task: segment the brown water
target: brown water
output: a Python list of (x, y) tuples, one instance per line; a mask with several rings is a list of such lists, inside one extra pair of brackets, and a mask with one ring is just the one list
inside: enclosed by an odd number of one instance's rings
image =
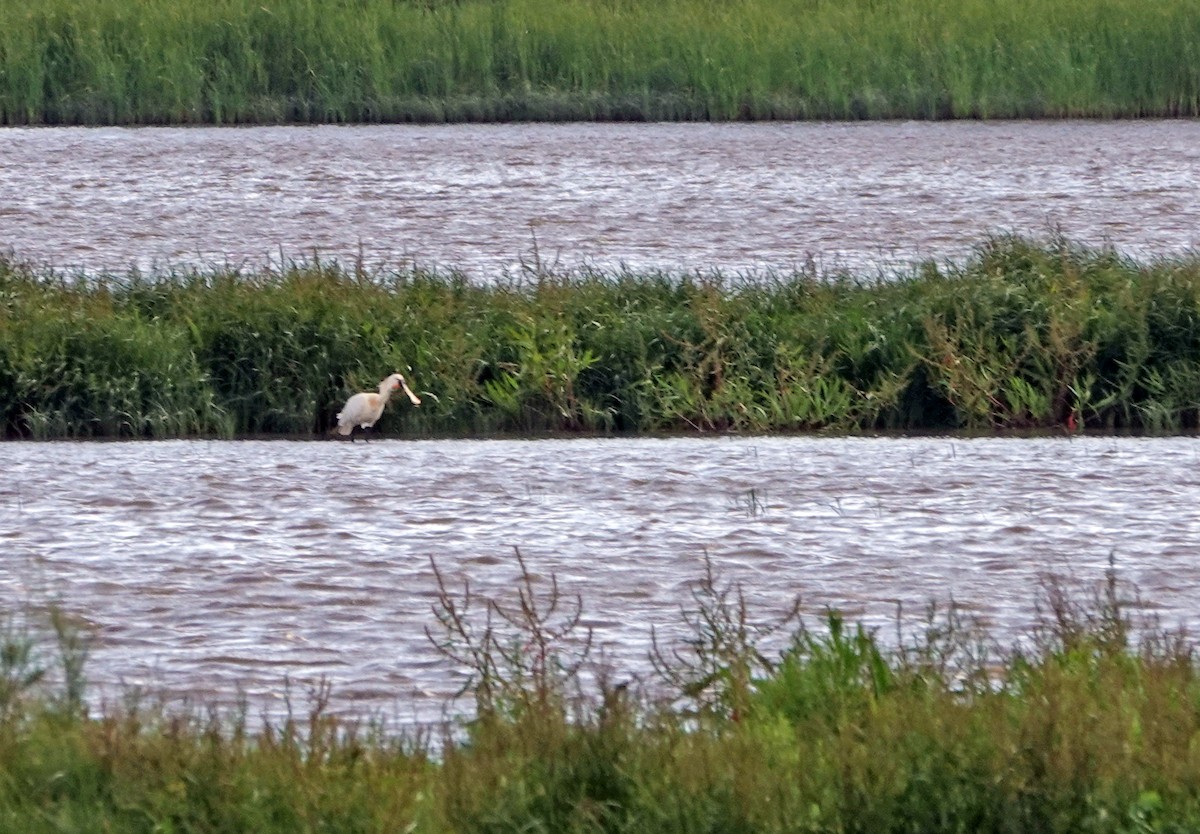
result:
[(891, 268), (921, 258), (958, 259), (990, 232), (1042, 234), (1056, 226), (1082, 244), (1112, 243), (1138, 256), (1175, 253), (1200, 245), (1200, 121), (1100, 122), (565, 125), (87, 129), (4, 129), (0, 134), (0, 248), (40, 263), (94, 270), (186, 264), (259, 264), (320, 256), (380, 267), (415, 261), (490, 276), (540, 262), (546, 265), (744, 271), (801, 266), (811, 257), (822, 267)]
[(477, 593), (509, 600), (519, 575), (513, 549), (519, 547), (533, 573), (557, 576), (565, 592), (580, 594), (596, 640), (623, 674), (646, 674), (650, 627), (675, 635), (707, 553), (722, 576), (743, 582), (755, 615), (768, 620), (799, 592), (810, 615), (832, 605), (878, 626), (891, 623), (899, 602), (912, 623), (929, 600), (963, 602), (1006, 641), (1030, 627), (1039, 577), (1056, 572), (1084, 584), (1099, 580), (1110, 556), (1168, 625), (1194, 619), (1200, 594), (1200, 442), (1194, 439), (715, 438), (477, 441), (32, 443), (0, 445), (0, 603), (8, 608), (58, 599), (93, 625), (98, 640), (88, 669), (99, 693), (133, 686), (228, 703), (240, 691), (262, 709), (278, 708), (285, 676), (301, 691), (323, 677), (333, 683), (336, 708), (429, 718), (460, 684), (459, 670), (435, 654), (425, 634), (437, 590), (431, 559), (457, 589), (467, 579)]

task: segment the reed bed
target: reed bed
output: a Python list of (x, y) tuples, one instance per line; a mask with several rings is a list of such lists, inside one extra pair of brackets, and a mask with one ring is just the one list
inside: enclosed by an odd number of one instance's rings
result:
[(742, 276), (533, 271), (485, 284), (416, 269), (372, 275), (317, 263), (257, 272), (193, 271), (92, 277), (44, 272), (0, 261), (0, 424), (8, 437), (171, 437), (325, 433), (344, 398), (399, 368), (426, 397), (422, 408), (392, 407), (377, 427), (382, 434), (429, 436), (556, 432), (635, 432), (1081, 429), (1187, 431), (1200, 425), (1200, 260), (1188, 257), (1139, 264), (1112, 252), (1004, 236), (986, 241), (963, 266), (927, 264), (890, 277), (804, 274)]
[(836, 119), (1200, 116), (1200, 0), (1162, 0), (1149, 7), (1138, 0), (965, 0), (950, 4), (927, 0), (762, 0), (634, 2), (627, 0), (225, 0), (191, 4), (162, 0), (0, 0), (0, 124), (166, 124), (274, 122), (437, 122), (448, 121)]
[(962, 265), (925, 264), (884, 277), (812, 273), (746, 276), (527, 271), (482, 284), (457, 274), (408, 269), (375, 275), (318, 262), (255, 272), (220, 270), (90, 277), (48, 272), (0, 260), (0, 431), (9, 438), (311, 436), (326, 433), (348, 393), (371, 389), (394, 369), (405, 373), (425, 401), (419, 409), (395, 402), (376, 427), (377, 434), (425, 437), (560, 432), (857, 432), (899, 430), (1083, 430), (1185, 432), (1200, 426), (1200, 259), (1191, 256), (1136, 263), (1111, 250), (1078, 248), (1065, 240), (988, 239)]
[[(134, 698), (98, 711), (82, 699), (88, 634), (56, 608), (47, 626), (31, 611), (0, 634), (0, 825), (13, 832), (207, 832), (722, 832), (1061, 834), (1195, 831), (1200, 824), (1200, 679), (1192, 640), (1138, 617), (1137, 597), (1112, 572), (1093, 592), (1069, 591), (1053, 576), (1038, 589), (1037, 626), (1013, 647), (1003, 649), (958, 608), (935, 608), (890, 639), (830, 612), (813, 624), (791, 610), (767, 627), (747, 607), (744, 589), (721, 580), (710, 564), (697, 579), (679, 643), (655, 643), (653, 681), (626, 677), (592, 657), (590, 637), (580, 625), (582, 603), (550, 578), (536, 578), (523, 562), (512, 598), (482, 600), (443, 582), (428, 635), (450, 664), (469, 675), (472, 710), (437, 736), (332, 715), (327, 686), (314, 689), (309, 706), (252, 729), (244, 712), (173, 709)], [(786, 638), (779, 650), (765, 648), (767, 631)]]

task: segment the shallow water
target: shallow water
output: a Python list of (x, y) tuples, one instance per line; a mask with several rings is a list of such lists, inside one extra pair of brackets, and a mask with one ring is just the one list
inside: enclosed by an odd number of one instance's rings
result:
[(460, 670), (434, 652), (425, 633), (437, 592), (432, 562), (458, 591), (465, 580), (480, 595), (510, 601), (519, 576), (515, 547), (542, 581), (554, 573), (565, 592), (582, 596), (586, 624), (620, 675), (646, 675), (651, 627), (666, 640), (677, 634), (706, 553), (723, 578), (743, 582), (755, 616), (767, 622), (799, 593), (810, 618), (830, 606), (889, 630), (899, 605), (912, 626), (929, 600), (962, 602), (1006, 642), (1029, 629), (1040, 578), (1054, 572), (1084, 586), (1099, 580), (1112, 553), (1122, 577), (1135, 583), (1166, 625), (1187, 624), (1200, 600), (1200, 444), (1196, 439), (714, 438), (478, 441), (29, 443), (0, 444), (0, 604), (13, 608), (57, 599), (92, 625), (98, 639), (88, 668), (97, 693), (114, 696), (134, 686), (176, 697), (230, 703), (242, 692), (258, 710), (278, 710), (287, 678), (298, 692), (324, 678), (333, 685), (335, 709), (353, 713), (384, 712), (422, 721), (436, 715), (461, 682)]
[(989, 232), (1017, 232), (1042, 236), (1056, 227), (1081, 244), (1111, 243), (1136, 256), (1172, 255), (1200, 244), (1200, 121), (1176, 121), (427, 126), (198, 128), (0, 129), (0, 248), (37, 263), (95, 271), (170, 265), (258, 265), (320, 256), (377, 268), (409, 263), (458, 268), (483, 278), (536, 266), (746, 271), (800, 268), (811, 260), (820, 268), (891, 269), (921, 258), (960, 259)]

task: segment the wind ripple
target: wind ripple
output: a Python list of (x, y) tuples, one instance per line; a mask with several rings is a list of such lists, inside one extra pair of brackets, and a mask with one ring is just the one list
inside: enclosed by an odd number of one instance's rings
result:
[(1200, 537), (1200, 478), (1194, 439), (724, 438), (506, 441), (375, 441), (368, 444), (281, 441), (7, 444), (0, 497), (0, 602), (7, 607), (58, 599), (97, 629), (89, 676), (101, 692), (137, 685), (180, 697), (279, 704), (287, 687), (332, 683), (336, 703), (353, 710), (399, 708), (434, 716), (462, 683), (461, 671), (436, 654), (425, 634), (438, 596), (434, 564), (451, 589), (511, 601), (520, 578), (516, 550), (543, 582), (553, 573), (565, 592), (582, 596), (585, 620), (612, 664), (644, 675), (651, 631), (678, 635), (706, 556), (725, 579), (742, 582), (755, 615), (770, 621), (798, 594), (810, 616), (833, 606), (877, 626), (952, 598), (1007, 636), (1016, 637), (1031, 625), (1033, 596), (1047, 572), (1084, 584), (1099, 580), (1111, 557), (1168, 625), (1187, 623), (1200, 589), (1194, 554)]

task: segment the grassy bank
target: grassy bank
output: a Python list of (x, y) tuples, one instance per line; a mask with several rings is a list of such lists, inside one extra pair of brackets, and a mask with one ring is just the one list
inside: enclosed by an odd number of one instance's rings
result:
[[(1051, 580), (1040, 589), (1039, 624), (1019, 648), (1002, 649), (957, 609), (932, 610), (924, 622), (888, 641), (831, 613), (815, 626), (785, 615), (779, 633), (792, 635), (781, 652), (765, 651), (740, 588), (725, 584), (709, 570), (693, 586), (693, 605), (680, 643), (655, 646), (655, 680), (638, 682), (593, 661), (576, 599), (527, 571), (512, 599), (479, 600), (444, 585), (430, 637), (452, 664), (471, 675), (474, 717), (438, 741), (332, 717), (322, 688), (308, 711), (254, 730), (238, 715), (180, 713), (133, 703), (89, 715), (81, 697), (86, 643), (61, 612), (54, 615), (56, 640), (38, 644), (35, 629), (8, 627), (0, 654), (0, 827), (23, 832), (501, 832), (730, 832), (1054, 834), (1196, 831), (1200, 822), (1200, 687), (1194, 644), (1181, 634), (1134, 626), (1127, 590), (1113, 575), (1091, 598), (1074, 598)], [(49, 673), (64, 661), (70, 667), (51, 684)]]
[(927, 0), (763, 0), (634, 2), (630, 0), (223, 0), (193, 4), (163, 0), (0, 0), (0, 124), (109, 124), (633, 119), (637, 120), (822, 119), (1200, 116), (1200, 0), (1162, 0), (1149, 7), (1139, 0), (966, 0), (950, 4)]
[(928, 264), (883, 280), (855, 276), (799, 274), (746, 278), (613, 273), (525, 274), (487, 285), (417, 270), (373, 276), (321, 265), (258, 273), (213, 271), (89, 278), (55, 275), (0, 261), (0, 428), (9, 437), (162, 437), (270, 434), (309, 435), (326, 431), (348, 392), (371, 388), (395, 368), (404, 371), (425, 401), (419, 409), (394, 402), (376, 429), (385, 435), (438, 436), (536, 432), (811, 431), (1082, 428), (1178, 432), (1200, 425), (1200, 259), (1191, 257), (1144, 264), (1059, 241), (989, 240), (967, 262), (948, 268)]

